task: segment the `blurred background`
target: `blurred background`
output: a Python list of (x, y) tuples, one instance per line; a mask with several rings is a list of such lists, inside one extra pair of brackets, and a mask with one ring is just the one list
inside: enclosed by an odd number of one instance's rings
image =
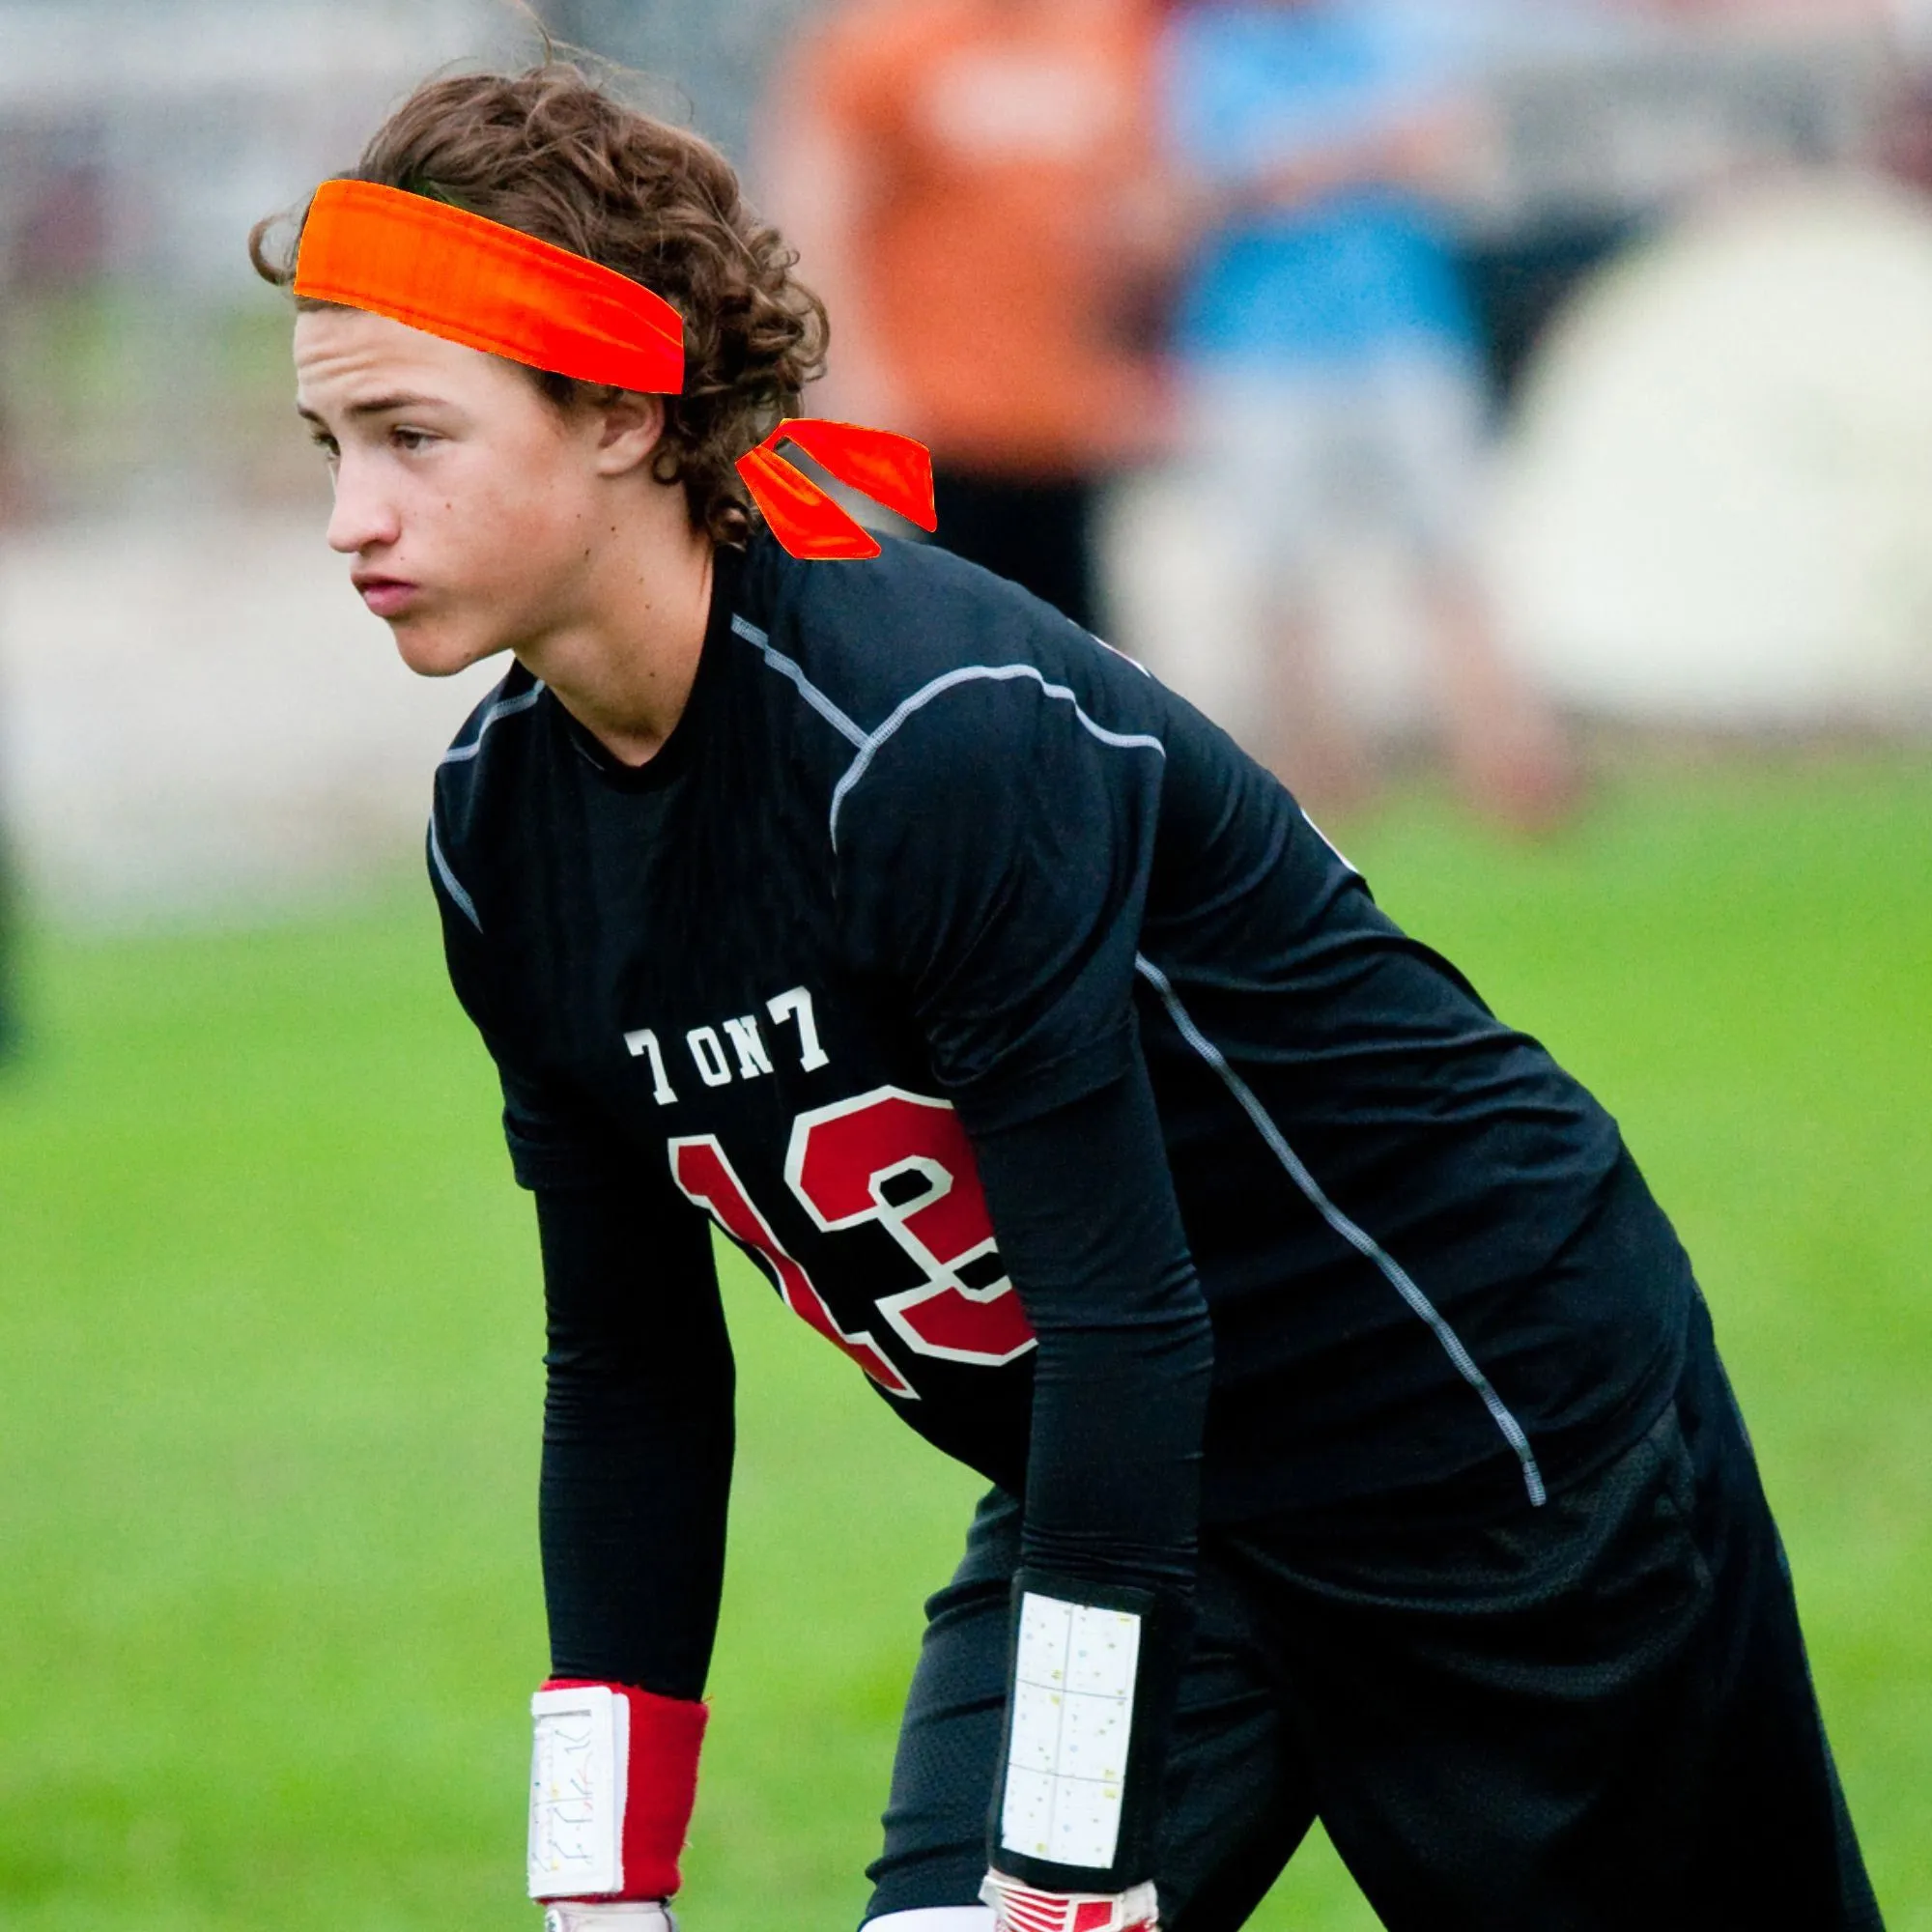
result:
[[(936, 456), (943, 540), (1027, 582), (1189, 695), (1292, 782), (1407, 923), (1609, 1103), (1700, 1265), (1791, 1548), (1828, 1716), (1890, 1924), (1932, 1929), (1932, 1643), (1919, 1608), (1932, 1582), (1932, 7), (1892, 0), (547, 0), (554, 35), (620, 67), (633, 99), (719, 141), (833, 306), (833, 361), (810, 408), (920, 435)], [(446, 992), (419, 854), (430, 766), (495, 669), (439, 686), (412, 680), (322, 541), (327, 480), (293, 417), (286, 307), (247, 270), (246, 228), (344, 165), (408, 87), (440, 65), (529, 59), (532, 17), (493, 0), (0, 0), (0, 1926), (517, 1926), (527, 1694), (544, 1662), (533, 1530), (540, 1317), (530, 1214), (507, 1180), (489, 1066)], [(923, 1593), (951, 1565), (972, 1486), (898, 1430), (733, 1262), (745, 1435), (707, 1777), (688, 1867), (695, 1932), (853, 1922)], [(1257, 1923), (1360, 1931), (1375, 1921), (1317, 1843)]]

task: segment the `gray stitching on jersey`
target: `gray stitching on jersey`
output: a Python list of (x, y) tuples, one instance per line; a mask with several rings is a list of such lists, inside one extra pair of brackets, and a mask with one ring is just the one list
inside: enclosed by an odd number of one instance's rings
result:
[(1429, 1326), (1459, 1373), (1481, 1399), (1494, 1423), (1519, 1459), (1530, 1505), (1540, 1507), (1548, 1500), (1545, 1485), (1527, 1435), (1451, 1326), (1406, 1270), (1362, 1229), (1331, 1201), (1250, 1089), (1219, 1050), (1195, 1025), (1165, 974), (1143, 955), (1136, 955), (1137, 970), (1155, 988), (1172, 1020), (1190, 1047), (1212, 1067), (1299, 1189), (1334, 1232), (1378, 1268), (1413, 1313)]
[(530, 691), (516, 698), (505, 700), (491, 706), (481, 717), (475, 738), (466, 744), (449, 748), (439, 762), (444, 764), (474, 758), (481, 750), (484, 737), (492, 725), (499, 720), (526, 710), (536, 703), (546, 688), (539, 680)]
[(1157, 738), (1145, 734), (1120, 734), (1105, 728), (1084, 711), (1071, 688), (1049, 683), (1042, 672), (1029, 664), (998, 667), (964, 667), (937, 677), (900, 702), (883, 724), (861, 740), (856, 757), (833, 791), (829, 818), (829, 835), (836, 851), (838, 815), (845, 798), (865, 775), (878, 751), (913, 714), (946, 692), (967, 682), (987, 680), (1002, 682), (1032, 677), (1047, 696), (1070, 704), (1080, 724), (1098, 741), (1120, 749), (1150, 748), (1165, 758), (1167, 747)]
[(810, 705), (854, 746), (863, 746), (867, 738), (862, 729), (809, 679), (799, 664), (771, 647), (767, 634), (738, 613), (731, 618), (731, 630), (760, 651), (769, 667), (790, 680)]
[(457, 878), (444, 857), (439, 840), (433, 809), (429, 822), (429, 849), (435, 867), (449, 895), (480, 934), (483, 928), (472, 899)]

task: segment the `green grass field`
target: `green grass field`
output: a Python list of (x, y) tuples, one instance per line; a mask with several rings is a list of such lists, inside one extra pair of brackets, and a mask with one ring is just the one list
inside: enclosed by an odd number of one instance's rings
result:
[[(506, 1175), (489, 1069), (443, 988), (427, 893), (410, 888), (368, 907), (258, 932), (84, 939), (36, 935), (27, 959), (34, 1050), (0, 1082), (0, 1917), (8, 1932), (476, 1932), (532, 1924), (520, 1897), (527, 1693), (545, 1667), (533, 1529), (540, 1321), (531, 1214)], [(1698, 1262), (1786, 1532), (1841, 1764), (1893, 1932), (1932, 1932), (1932, 768), (1874, 757), (1627, 773), (1575, 835), (1534, 851), (1493, 843), (1418, 793), (1343, 838), (1397, 917), (1458, 959), (1506, 1016), (1539, 1033), (1612, 1107)], [(726, 1285), (742, 1361), (742, 1453), (712, 1737), (684, 1899), (693, 1932), (850, 1927), (858, 1911), (922, 1595), (948, 1571), (975, 1485), (896, 1426), (852, 1373), (735, 1263)], [(1359, 1932), (1375, 1922), (1324, 1847), (1310, 1847), (1256, 1922), (1270, 1932)]]

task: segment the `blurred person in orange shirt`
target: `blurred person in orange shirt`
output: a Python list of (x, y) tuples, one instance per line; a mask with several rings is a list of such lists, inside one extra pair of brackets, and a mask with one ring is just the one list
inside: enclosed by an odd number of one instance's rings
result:
[(1090, 532), (1097, 489), (1110, 472), (1160, 447), (1167, 415), (1159, 362), (1142, 320), (1166, 249), (1163, 197), (1145, 110), (1159, 7), (1151, 0), (853, 0), (805, 36), (782, 71), (761, 124), (764, 201), (801, 254), (801, 271), (825, 298), (834, 326), (824, 412), (891, 427), (925, 441), (934, 456), (940, 542), (1031, 589), (1090, 629), (1097, 622)]

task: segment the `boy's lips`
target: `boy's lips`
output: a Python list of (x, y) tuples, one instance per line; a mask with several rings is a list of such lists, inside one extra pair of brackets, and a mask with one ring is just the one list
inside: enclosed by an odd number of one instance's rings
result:
[(418, 594), (418, 586), (411, 582), (376, 573), (354, 574), (353, 582), (371, 611), (382, 617), (388, 617), (398, 613)]

